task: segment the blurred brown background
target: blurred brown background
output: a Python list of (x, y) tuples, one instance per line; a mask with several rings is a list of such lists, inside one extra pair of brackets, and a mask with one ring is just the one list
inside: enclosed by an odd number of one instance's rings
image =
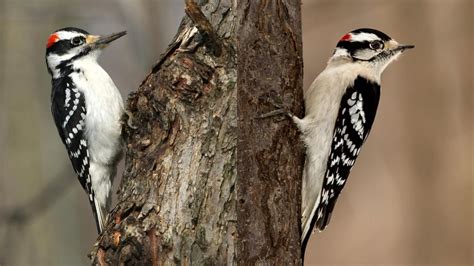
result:
[[(473, 212), (472, 77), (473, 21), (474, 9), (472, 0), (304, 0), (302, 4), (305, 86), (322, 70), (337, 41), (344, 33), (360, 27), (371, 27), (381, 30), (402, 43), (416, 44), (416, 49), (409, 51), (387, 69), (382, 79), (382, 96), (374, 127), (332, 216), (332, 221), (326, 231), (312, 235), (305, 260), (308, 265), (420, 265), (473, 265)], [(0, 0), (0, 265), (88, 265), (87, 256), (96, 235), (90, 208), (76, 179), (54, 126), (49, 110), (50, 80), (44, 61), (45, 42), (51, 32), (65, 26), (76, 26), (98, 34), (105, 34), (125, 29), (130, 33), (109, 47), (102, 56), (101, 63), (121, 90), (124, 98), (136, 88), (175, 33), (183, 13), (183, 0), (102, 1), (84, 0), (63, 1), (55, 0), (32, 1), (20, 0)], [(40, 209), (23, 224), (4, 222), (5, 210), (31, 202), (48, 183), (64, 176), (71, 176), (64, 182), (65, 194), (54, 192), (58, 197), (50, 208)]]
[(402, 43), (415, 44), (416, 48), (405, 53), (399, 60), (388, 67), (382, 77), (381, 99), (376, 119), (370, 136), (361, 153), (348, 182), (335, 208), (330, 225), (323, 233), (313, 234), (306, 256), (307, 261), (322, 264), (374, 265), (389, 264), (412, 265), (418, 264), (433, 265), (473, 265), (473, 159), (472, 132), (473, 48), (473, 0), (398, 0), (394, 1), (360, 0), (306, 0), (303, 5), (303, 38), (305, 73), (305, 87), (325, 66), (325, 62), (340, 36), (353, 29), (367, 27), (379, 29)]

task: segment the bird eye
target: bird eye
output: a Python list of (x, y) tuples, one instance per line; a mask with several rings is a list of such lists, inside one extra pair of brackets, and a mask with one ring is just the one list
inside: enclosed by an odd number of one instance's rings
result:
[(376, 40), (378, 41), (373, 41), (369, 43), (369, 47), (374, 50), (378, 50), (383, 48), (384, 46), (384, 44), (380, 41)]
[(71, 44), (75, 46), (79, 46), (79, 45), (83, 44), (84, 40), (84, 38), (82, 37), (75, 37), (71, 40)]

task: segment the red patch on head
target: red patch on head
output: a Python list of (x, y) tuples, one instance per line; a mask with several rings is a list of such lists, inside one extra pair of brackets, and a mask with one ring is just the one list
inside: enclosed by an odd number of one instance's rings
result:
[(53, 33), (55, 34), (51, 34), (47, 42), (47, 43), (46, 47), (49, 48), (56, 42), (59, 40), (59, 36), (58, 38), (57, 34)]
[(351, 38), (351, 34), (348, 33), (343, 36), (342, 37), (340, 40), (341, 41), (349, 41)]

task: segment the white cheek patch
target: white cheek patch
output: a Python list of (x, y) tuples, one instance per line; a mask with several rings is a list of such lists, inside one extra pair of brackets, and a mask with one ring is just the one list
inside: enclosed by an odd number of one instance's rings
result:
[(49, 54), (47, 58), (48, 60), (48, 65), (52, 68), (56, 67), (58, 65), (63, 61), (71, 59), (74, 55), (75, 54), (69, 53), (61, 55), (53, 54)]
[(376, 35), (372, 33), (368, 33), (363, 32), (359, 33), (351, 33), (351, 36), (350, 41), (353, 42), (357, 42), (370, 41), (368, 42), (381, 39)]
[(364, 60), (368, 60), (370, 59), (378, 54), (377, 52), (369, 49), (364, 49), (362, 50), (358, 50), (354, 55), (353, 53), (353, 57), (359, 59)]
[(68, 53), (61, 55), (51, 53), (47, 55), (47, 64), (48, 66), (51, 70), (53, 74), (53, 77), (56, 78), (59, 76), (60, 72), (57, 68), (59, 64), (70, 59), (79, 53), (80, 47), (76, 47), (78, 48), (71, 49)]
[(334, 51), (333, 57), (347, 56), (351, 56), (350, 55), (346, 49), (342, 48), (336, 48)]
[(47, 63), (49, 68), (52, 72), (53, 76), (53, 78), (55, 78), (59, 77), (60, 72), (58, 68), (57, 70), (57, 66), (63, 61), (71, 59), (74, 55), (73, 53), (66, 53), (68, 54), (61, 55), (53, 54), (49, 54), (47, 57)]

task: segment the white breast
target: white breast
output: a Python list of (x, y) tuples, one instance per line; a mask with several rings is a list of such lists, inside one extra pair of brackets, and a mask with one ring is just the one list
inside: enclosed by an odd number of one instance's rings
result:
[(91, 161), (101, 164), (109, 164), (117, 155), (120, 151), (120, 141), (121, 130), (120, 119), (124, 109), (121, 95), (111, 78), (97, 62), (94, 57), (85, 57), (74, 62), (74, 68), (80, 71), (71, 75), (73, 81), (80, 91), (84, 93), (87, 112), (85, 121), (86, 127), (86, 134), (88, 142), (88, 148)]

